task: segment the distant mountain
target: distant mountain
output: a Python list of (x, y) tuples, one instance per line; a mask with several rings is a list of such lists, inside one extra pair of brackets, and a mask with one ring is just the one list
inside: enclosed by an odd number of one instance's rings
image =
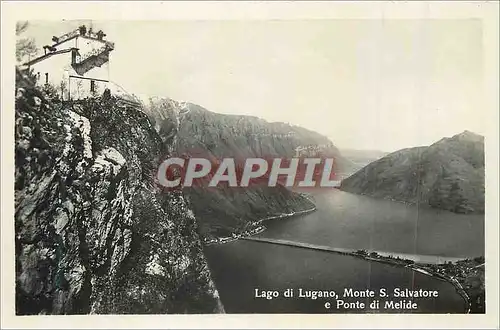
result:
[[(214, 113), (194, 104), (183, 104), (167, 99), (152, 99), (147, 107), (150, 116), (155, 123), (157, 129), (165, 140), (173, 139), (173, 153), (178, 155), (201, 156), (211, 159), (220, 159), (226, 157), (233, 157), (239, 161), (251, 157), (274, 157), (291, 158), (296, 156), (296, 148), (301, 147), (315, 146), (322, 150), (323, 155), (335, 158), (339, 168), (349, 163), (327, 137), (301, 127), (280, 123), (271, 123), (253, 116), (229, 115)], [(224, 235), (247, 228), (248, 224), (266, 217), (310, 209), (315, 206), (308, 199), (282, 186), (270, 187), (263, 185), (244, 188), (230, 188), (226, 187), (208, 188), (205, 185), (183, 189), (190, 201), (202, 234), (206, 236), (215, 236)]]
[(387, 152), (376, 150), (371, 150), (349, 149), (341, 149), (342, 156), (349, 160), (353, 163), (353, 169), (358, 170), (372, 162), (385, 156), (389, 153)]
[(444, 138), (428, 147), (415, 147), (394, 152), (366, 166), (348, 178), (342, 181), (341, 189), (350, 192), (412, 203), (419, 203), (459, 213), (484, 213), (484, 137), (468, 131), (465, 131), (450, 138)]

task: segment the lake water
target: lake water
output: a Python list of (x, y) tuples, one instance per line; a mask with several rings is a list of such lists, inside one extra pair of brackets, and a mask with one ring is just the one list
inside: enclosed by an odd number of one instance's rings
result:
[[(332, 253), (252, 241), (239, 240), (221, 245), (213, 245), (204, 247), (210, 267), (226, 311), (230, 313), (354, 313), (358, 312), (389, 313), (459, 313), (464, 311), (464, 302), (451, 284), (408, 269)], [(266, 222), (268, 229), (257, 236), (267, 237), (341, 248), (378, 250), (404, 254), (416, 254), (449, 257), (473, 257), (484, 254), (484, 217), (480, 215), (461, 215), (433, 209), (413, 206), (351, 194), (337, 190), (313, 193), (318, 211), (304, 216)], [(440, 293), (437, 298), (412, 299), (417, 303), (417, 310), (382, 308), (386, 299), (380, 298), (381, 309), (336, 309), (336, 298), (320, 298), (313, 300), (297, 297), (299, 288), (313, 290), (332, 290), (342, 295), (345, 288), (378, 290), (384, 288), (391, 294), (394, 288), (436, 290)], [(279, 297), (271, 300), (255, 297), (255, 290), (279, 290)], [(283, 291), (290, 288), (294, 289), (295, 298), (283, 298)], [(378, 298), (361, 299), (339, 298), (347, 302), (359, 301), (369, 303)], [(325, 308), (325, 302), (331, 302), (331, 309)], [(406, 298), (390, 298), (395, 302)]]

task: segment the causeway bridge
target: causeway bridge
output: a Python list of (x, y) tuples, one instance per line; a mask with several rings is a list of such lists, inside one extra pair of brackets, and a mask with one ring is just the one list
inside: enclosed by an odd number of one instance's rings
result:
[[(241, 237), (240, 239), (251, 241), (267, 243), (287, 246), (329, 252), (346, 255), (361, 257), (365, 259), (379, 262), (383, 262), (387, 260), (379, 257), (390, 257), (395, 259), (397, 258), (410, 260), (421, 263), (438, 264), (450, 261), (455, 262), (466, 258), (454, 257), (449, 257), (429, 255), (409, 254), (393, 252), (366, 250), (366, 254), (361, 254), (358, 250), (320, 245), (308, 243), (293, 241), (282, 239), (269, 238), (263, 237), (248, 236), (246, 237)], [(377, 255), (371, 256), (374, 252)]]

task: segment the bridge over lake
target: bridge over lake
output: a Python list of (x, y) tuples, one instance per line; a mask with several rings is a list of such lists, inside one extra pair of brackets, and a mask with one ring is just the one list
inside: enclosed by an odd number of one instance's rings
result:
[(431, 255), (409, 254), (383, 251), (365, 250), (368, 255), (362, 255), (357, 252), (358, 250), (320, 245), (308, 243), (279, 239), (260, 237), (248, 236), (250, 237), (241, 237), (240, 239), (259, 242), (282, 245), (315, 250), (335, 253), (354, 256), (363, 257), (368, 260), (382, 262), (387, 261), (376, 257), (370, 257), (370, 254), (374, 252), (381, 257), (387, 257), (405, 259), (411, 260), (417, 263), (437, 264), (449, 262), (455, 262), (466, 258), (437, 256)]

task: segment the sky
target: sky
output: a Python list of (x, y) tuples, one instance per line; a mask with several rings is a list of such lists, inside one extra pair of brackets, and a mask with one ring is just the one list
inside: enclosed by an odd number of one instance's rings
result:
[(49, 43), (52, 36), (63, 34), (83, 23), (93, 25), (93, 30), (102, 29), (115, 44), (110, 63), (110, 79), (129, 92), (142, 96), (160, 96), (195, 103), (217, 113), (253, 115), (269, 121), (279, 121), (301, 126), (325, 135), (339, 148), (378, 150), (389, 152), (404, 148), (430, 144), (444, 137), (454, 135), (466, 130), (485, 135), (486, 108), (484, 104), (482, 29), (480, 20), (336, 20), (269, 20), (207, 21), (170, 20), (160, 21), (77, 21), (51, 22), (33, 21), (24, 36), (34, 37), (40, 47)]

